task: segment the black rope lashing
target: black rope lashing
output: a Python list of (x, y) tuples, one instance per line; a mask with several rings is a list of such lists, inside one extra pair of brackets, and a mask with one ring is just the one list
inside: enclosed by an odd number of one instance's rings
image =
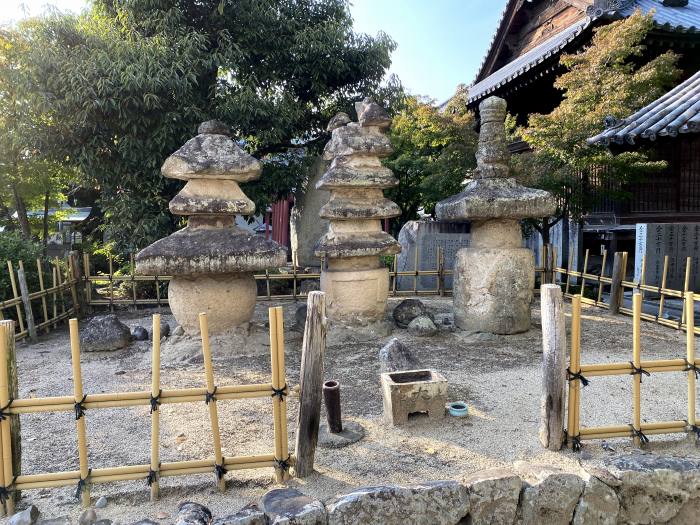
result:
[(217, 479), (219, 480), (223, 479), (224, 475), (228, 472), (224, 465), (224, 460), (222, 457), (222, 463), (220, 464), (216, 464), (215, 467), (215, 471)]
[(272, 387), (273, 392), (270, 397), (277, 397), (282, 401), (286, 400), (283, 398), (288, 395), (287, 388), (288, 388), (286, 384), (281, 388), (279, 389)]
[(149, 469), (148, 475), (146, 481), (146, 482), (149, 487), (158, 481), (158, 472), (151, 469)]
[(289, 471), (291, 464), (290, 459), (291, 461), (291, 455), (288, 455), (286, 459), (275, 459), (276, 468), (277, 468), (284, 472)]
[(205, 402), (208, 406), (209, 402), (216, 401), (216, 398), (217, 386), (215, 386), (212, 392), (207, 391), (205, 394)]
[(573, 373), (568, 367), (566, 371), (567, 373), (567, 380), (570, 381), (579, 380), (584, 387), (588, 386), (590, 382), (590, 381), (581, 374), (581, 372)]
[(688, 371), (693, 371), (695, 375), (696, 379), (700, 378), (700, 368), (695, 365), (694, 363), (690, 363), (690, 362), (686, 360), (686, 366), (685, 370)]
[(637, 429), (632, 425), (630, 423), (629, 427), (630, 426), (633, 437), (636, 437), (640, 439), (641, 443), (645, 443), (643, 444), (649, 443), (649, 439), (648, 438), (641, 430), (642, 429)]
[(650, 373), (642, 368), (640, 367), (636, 367), (632, 361), (629, 362), (632, 368), (630, 375), (639, 375), (640, 377), (640, 384), (642, 381), (642, 375), (646, 375), (646, 376), (650, 377)]
[(696, 440), (700, 440), (700, 427), (696, 425), (692, 424), (694, 425), (690, 425), (690, 429), (696, 436)]
[(17, 477), (18, 476), (14, 476), (13, 480), (9, 485), (5, 486), (0, 486), (0, 504), (4, 504), (8, 501), (10, 497), (10, 493), (12, 492), (12, 488), (15, 484)]
[(2, 421), (8, 418), (10, 414), (6, 412), (14, 401), (13, 399), (10, 399), (7, 404), (3, 407), (0, 407), (0, 421)]
[(159, 390), (158, 395), (154, 397), (154, 396), (151, 395), (149, 400), (150, 406), (150, 413), (152, 414), (157, 411), (161, 403), (160, 398), (163, 390)]
[(580, 452), (581, 448), (581, 441), (580, 436), (576, 435), (578, 436), (574, 436), (571, 438), (571, 442), (572, 450), (575, 452)]
[(88, 474), (86, 478), (80, 478), (77, 485), (75, 494), (75, 498), (78, 499), (86, 488), (91, 472), (92, 469), (88, 469)]
[(81, 419), (84, 415), (86, 410), (83, 404), (87, 398), (87, 394), (85, 394), (82, 399), (78, 402), (74, 403), (74, 405), (75, 417), (76, 421)]

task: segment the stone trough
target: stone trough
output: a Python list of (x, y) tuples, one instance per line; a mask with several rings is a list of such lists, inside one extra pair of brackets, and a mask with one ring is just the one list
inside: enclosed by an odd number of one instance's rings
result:
[(413, 370), (385, 373), (381, 374), (384, 414), (386, 420), (393, 425), (406, 424), (411, 414), (426, 413), (432, 421), (444, 419), (447, 396), (447, 380), (440, 374), (433, 370), (425, 369), (423, 370)]

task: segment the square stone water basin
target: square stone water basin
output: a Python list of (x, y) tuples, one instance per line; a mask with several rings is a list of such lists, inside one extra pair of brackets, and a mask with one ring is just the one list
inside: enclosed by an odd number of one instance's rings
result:
[(423, 370), (413, 370), (385, 373), (381, 374), (381, 381), (383, 397), (384, 416), (387, 422), (393, 425), (405, 424), (408, 420), (410, 415), (426, 414), (432, 422), (444, 418), (447, 399), (447, 380), (435, 370), (425, 369)]

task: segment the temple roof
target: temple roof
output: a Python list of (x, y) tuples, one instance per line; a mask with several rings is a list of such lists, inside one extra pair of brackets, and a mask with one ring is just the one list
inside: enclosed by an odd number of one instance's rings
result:
[(645, 139), (654, 140), (659, 136), (676, 136), (680, 133), (700, 132), (700, 71), (693, 76), (650, 104), (621, 121), (612, 123), (610, 127), (598, 135), (587, 140), (589, 144), (598, 144), (623, 143), (634, 144), (636, 138), (640, 137)]

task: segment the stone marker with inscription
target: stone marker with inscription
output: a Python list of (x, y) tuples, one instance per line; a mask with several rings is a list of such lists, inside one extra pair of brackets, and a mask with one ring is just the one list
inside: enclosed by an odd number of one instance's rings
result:
[(696, 291), (700, 288), (700, 223), (638, 223), (636, 227), (636, 237), (634, 271), (634, 281), (640, 281), (642, 274), (642, 258), (646, 255), (645, 284), (653, 286), (661, 286), (663, 276), (664, 256), (669, 255), (668, 267), (666, 277), (666, 288), (680, 290), (684, 288), (687, 257), (691, 257), (691, 269), (689, 285), (690, 289)]

